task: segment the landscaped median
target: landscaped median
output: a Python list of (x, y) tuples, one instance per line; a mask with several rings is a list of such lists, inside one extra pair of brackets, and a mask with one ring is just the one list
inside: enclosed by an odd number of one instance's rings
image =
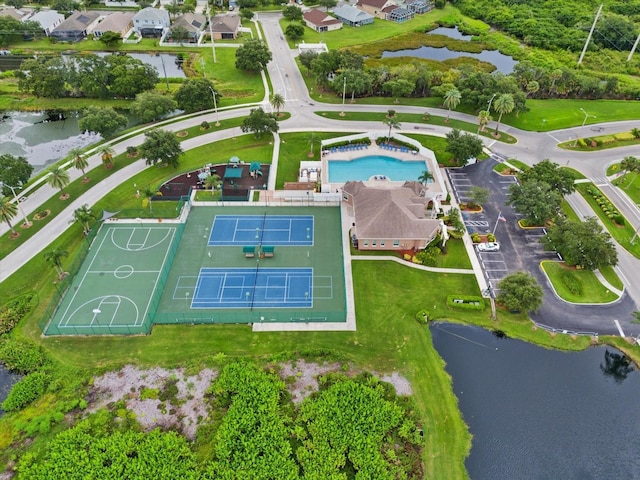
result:
[(579, 304), (605, 304), (617, 301), (620, 297), (600, 282), (596, 275), (593, 271), (569, 267), (563, 262), (545, 260), (539, 264), (549, 280), (553, 289), (559, 298), (567, 302)]
[(594, 184), (590, 183), (576, 183), (576, 190), (584, 197), (612, 237), (619, 244), (637, 258), (640, 258), (640, 239), (632, 244), (631, 241), (635, 233), (634, 229), (624, 217), (621, 213), (616, 210), (612, 211), (613, 205), (607, 197)]

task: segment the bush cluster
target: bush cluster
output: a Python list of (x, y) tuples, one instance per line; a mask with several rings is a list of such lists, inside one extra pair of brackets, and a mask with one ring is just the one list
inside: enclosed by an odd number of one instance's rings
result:
[(447, 298), (447, 306), (451, 308), (457, 309), (468, 310), (484, 310), (485, 306), (484, 298), (479, 296), (459, 295), (449, 295)]
[(34, 293), (29, 293), (10, 300), (0, 307), (0, 335), (11, 331), (16, 324), (28, 313), (29, 313), (33, 306), (32, 301), (34, 298)]
[(28, 375), (13, 386), (6, 399), (2, 404), (2, 409), (7, 412), (13, 411), (21, 408), (39, 398), (44, 394), (47, 386), (47, 375), (43, 372), (35, 372)]
[(46, 363), (47, 358), (43, 349), (39, 346), (31, 342), (24, 340), (8, 339), (0, 344), (0, 362), (4, 364), (9, 370), (26, 374), (34, 371)]
[(604, 214), (611, 220), (617, 224), (621, 226), (625, 226), (625, 220), (623, 216), (615, 207), (604, 194), (601, 193), (597, 188), (593, 187), (589, 187), (587, 191), (594, 199), (601, 209)]

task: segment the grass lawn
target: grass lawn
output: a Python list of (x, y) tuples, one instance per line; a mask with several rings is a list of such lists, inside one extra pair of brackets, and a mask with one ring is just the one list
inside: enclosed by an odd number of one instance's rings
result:
[(599, 269), (600, 272), (611, 285), (620, 290), (624, 289), (624, 284), (617, 274), (612, 266), (607, 266)]
[[(396, 117), (401, 124), (405, 122), (426, 124), (444, 126), (470, 132), (475, 134), (478, 130), (478, 126), (472, 123), (451, 119), (447, 122), (445, 117), (430, 115), (427, 120), (424, 115), (418, 114), (397, 113)], [(376, 113), (366, 112), (345, 112), (345, 116), (340, 116), (340, 112), (320, 111), (315, 113), (329, 119), (336, 120), (359, 121), (378, 121), (382, 124), (383, 120), (387, 118), (387, 112), (380, 112)], [(492, 132), (487, 131), (485, 132), (479, 132), (481, 136), (493, 139), (507, 143), (515, 143), (518, 139), (501, 131), (499, 138), (494, 137)]]
[(561, 209), (562, 213), (571, 221), (577, 222), (578, 223), (582, 221), (575, 211), (573, 209), (565, 199), (562, 200)]
[(637, 177), (639, 176), (637, 172), (628, 173), (618, 178), (611, 183), (618, 187), (626, 193), (632, 200), (636, 204), (640, 204), (640, 182)]
[[(285, 182), (297, 182), (301, 161), (320, 161), (320, 141), (344, 135), (344, 133), (336, 132), (305, 132), (303, 133), (296, 133), (280, 134), (281, 141), (277, 175), (276, 180), (276, 189), (283, 189)], [(311, 156), (308, 155), (312, 152)]]
[(610, 291), (601, 283), (593, 272), (588, 270), (577, 270), (567, 266), (563, 262), (547, 261), (543, 261), (541, 264), (543, 270), (551, 282), (556, 293), (565, 301), (575, 303), (609, 303), (619, 299), (617, 295)]
[(598, 188), (592, 183), (581, 183), (576, 185), (576, 190), (582, 195), (592, 208), (607, 230), (616, 241), (624, 248), (637, 258), (640, 258), (640, 242), (636, 241), (633, 245), (630, 241), (635, 233), (634, 229), (626, 220), (624, 226), (620, 226), (607, 217), (595, 200), (586, 190), (590, 188)]
[(510, 158), (512, 159), (508, 159), (508, 163), (520, 170), (525, 171), (531, 168), (531, 167), (523, 162), (516, 159)]

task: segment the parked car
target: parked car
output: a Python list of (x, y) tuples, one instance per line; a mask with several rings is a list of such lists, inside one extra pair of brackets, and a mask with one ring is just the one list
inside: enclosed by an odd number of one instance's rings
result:
[(477, 250), (480, 252), (495, 252), (499, 251), (500, 247), (500, 244), (496, 242), (485, 242), (477, 245)]

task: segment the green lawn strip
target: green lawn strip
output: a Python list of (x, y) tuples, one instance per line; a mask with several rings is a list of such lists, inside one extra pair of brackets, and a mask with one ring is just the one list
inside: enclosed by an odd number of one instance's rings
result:
[(640, 203), (640, 182), (638, 179), (639, 175), (636, 171), (632, 173), (627, 173), (621, 177), (615, 179), (612, 183), (626, 193), (636, 205)]
[[(637, 258), (640, 258), (640, 241), (632, 245), (630, 241), (635, 232), (632, 226), (626, 221), (623, 227), (618, 225), (606, 216), (595, 200), (587, 191), (588, 188), (598, 188), (592, 183), (581, 183), (576, 185), (576, 189), (584, 198), (589, 204), (612, 237), (624, 248)], [(606, 197), (603, 193), (602, 195)]]
[(617, 274), (612, 266), (609, 265), (598, 269), (600, 272), (611, 285), (616, 288), (620, 290), (624, 290), (624, 285), (622, 281)]
[(507, 162), (518, 169), (522, 171), (525, 171), (531, 168), (531, 167), (523, 162), (513, 158), (509, 158)]
[(561, 209), (562, 213), (571, 221), (577, 222), (581, 222), (581, 219), (565, 199), (562, 200)]
[[(595, 151), (604, 150), (621, 147), (639, 145), (640, 143), (640, 139), (635, 140), (616, 140), (612, 142), (608, 143), (604, 143), (599, 146), (593, 147), (590, 146), (586, 147), (581, 147), (578, 143), (576, 146), (574, 140), (558, 144), (558, 147), (564, 149), (574, 151)], [(598, 138), (596, 137), (588, 137), (591, 138)]]
[[(344, 133), (336, 132), (302, 132), (300, 133), (289, 133), (280, 135), (281, 142), (276, 181), (276, 189), (283, 189), (285, 182), (297, 182), (301, 161), (320, 161), (320, 141), (344, 135)], [(309, 155), (313, 150), (313, 155)]]
[[(430, 115), (427, 120), (424, 115), (420, 114), (397, 113), (396, 117), (401, 124), (405, 122), (444, 126), (470, 132), (476, 134), (478, 129), (477, 125), (455, 119), (451, 119), (447, 122), (445, 117)], [(340, 112), (326, 111), (318, 111), (314, 113), (330, 119), (335, 120), (358, 121), (379, 121), (381, 124), (387, 117), (387, 112), (345, 112), (344, 116), (340, 116)], [(482, 136), (507, 143), (515, 143), (517, 138), (501, 132), (499, 138), (495, 138), (491, 132), (488, 131), (479, 133)]]
[[(438, 268), (472, 269), (472, 266), (462, 240), (454, 239), (449, 239), (446, 244), (447, 253), (436, 257), (436, 264), (431, 266)], [(392, 256), (401, 258), (398, 252), (386, 250), (358, 250), (351, 245), (350, 250), (352, 256)], [(407, 265), (411, 265), (410, 261), (407, 261)]]
[[(615, 301), (619, 298), (616, 294), (610, 291), (601, 283), (593, 272), (589, 270), (579, 270), (568, 267), (563, 262), (547, 261), (542, 261), (541, 267), (553, 286), (556, 293), (565, 301), (575, 303), (587, 303), (591, 304), (608, 303)], [(569, 284), (580, 290), (579, 292), (570, 290)]]
[(585, 179), (587, 178), (584, 174), (573, 168), (569, 167), (560, 167), (560, 169), (568, 171), (573, 175), (574, 179), (578, 180), (581, 179)]
[(498, 173), (503, 173), (507, 174), (507, 175), (511, 173), (511, 169), (506, 164), (502, 163), (498, 163), (493, 167), (493, 171), (497, 172)]
[(617, 163), (612, 164), (607, 167), (606, 174), (607, 176), (611, 176), (615, 174), (620, 172), (621, 167), (621, 163), (617, 161)]

